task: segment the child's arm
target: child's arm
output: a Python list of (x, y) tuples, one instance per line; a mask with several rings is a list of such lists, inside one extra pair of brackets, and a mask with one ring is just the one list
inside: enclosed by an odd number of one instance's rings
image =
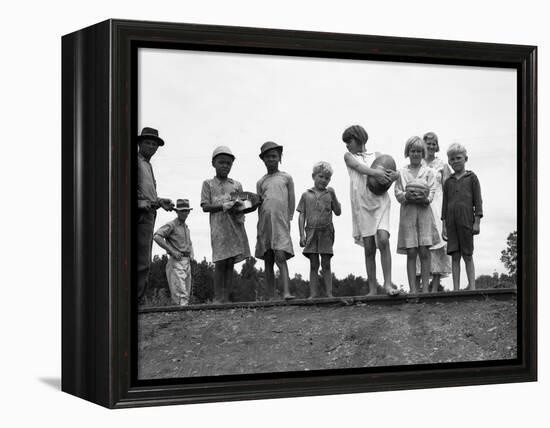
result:
[(436, 189), (436, 178), (434, 173), (432, 169), (428, 169), (427, 175), (426, 180), (427, 178), (427, 183), (429, 187), (429, 192), (426, 203), (431, 204), (435, 195)]
[(448, 202), (448, 188), (447, 183), (444, 183), (443, 186), (442, 210), (441, 218), (442, 222), (442, 239), (447, 242), (447, 232), (446, 221)]
[(299, 245), (300, 243), (300, 247), (305, 247), (306, 240), (305, 229), (305, 213), (301, 212), (300, 211), (299, 218), (299, 222), (298, 220), (299, 226), (300, 240)]
[(473, 193), (474, 211), (474, 215), (473, 234), (476, 235), (480, 233), (480, 221), (483, 216), (482, 201), (481, 195), (480, 184), (478, 178), (474, 173), (473, 186)]
[(216, 204), (212, 203), (211, 196), (210, 187), (208, 181), (204, 181), (203, 184), (201, 194), (201, 206), (204, 212), (214, 213), (222, 211), (226, 211), (230, 209), (235, 205), (235, 201), (228, 201), (221, 204), (220, 203)]
[(395, 183), (394, 188), (395, 196), (399, 203), (403, 204), (407, 202), (406, 193), (405, 189), (403, 187), (402, 179), (399, 177)]
[(335, 193), (334, 189), (332, 187), (328, 187), (327, 189), (329, 193), (330, 193), (332, 198), (331, 203), (331, 208), (335, 215), (339, 216), (341, 213), (341, 205), (338, 200)]
[(289, 221), (292, 221), (294, 212), (295, 210), (295, 200), (294, 185), (292, 177), (289, 174), (288, 179), (287, 185), (288, 191), (288, 217)]
[(301, 197), (296, 210), (300, 213), (298, 222), (300, 238), (300, 245), (301, 247), (305, 247), (306, 238), (305, 233), (305, 218), (306, 220), (305, 213), (305, 202), (306, 194), (304, 193)]
[(344, 158), (346, 165), (351, 168), (362, 174), (372, 176), (378, 179), (381, 184), (387, 184), (391, 182), (393, 177), (392, 174), (385, 170), (375, 168), (371, 168), (359, 162), (350, 152), (345, 152)]

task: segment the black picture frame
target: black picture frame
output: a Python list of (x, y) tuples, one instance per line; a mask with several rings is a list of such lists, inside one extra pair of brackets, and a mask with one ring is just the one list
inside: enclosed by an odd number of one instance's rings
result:
[[(119, 20), (109, 20), (62, 37), (62, 391), (110, 408), (317, 395), (532, 381), (537, 379), (537, 52), (536, 46), (512, 45), (249, 28)], [(134, 196), (132, 191), (135, 149), (132, 143), (137, 131), (135, 94), (136, 53), (140, 46), (244, 53), (293, 55), (298, 56), (510, 68), (517, 70), (518, 152), (518, 358), (514, 360), (350, 370), (326, 370), (309, 373), (288, 373), (242, 376), (228, 376), (148, 382), (136, 380), (136, 305), (132, 285)]]

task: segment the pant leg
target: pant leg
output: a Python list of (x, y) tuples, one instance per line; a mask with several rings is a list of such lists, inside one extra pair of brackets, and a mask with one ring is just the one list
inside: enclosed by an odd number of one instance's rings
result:
[(156, 211), (148, 211), (139, 215), (137, 227), (137, 235), (136, 239), (137, 249), (137, 296), (140, 301), (144, 297), (147, 287), (150, 270), (154, 225), (156, 217)]
[(170, 257), (166, 266), (166, 271), (167, 279), (170, 290), (172, 301), (177, 305), (187, 305), (189, 302), (191, 283), (191, 269), (190, 260), (187, 256), (180, 260)]

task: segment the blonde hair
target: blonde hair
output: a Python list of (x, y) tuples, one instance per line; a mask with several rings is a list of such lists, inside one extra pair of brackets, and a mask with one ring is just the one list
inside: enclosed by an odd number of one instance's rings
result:
[(421, 138), (417, 136), (414, 136), (409, 138), (406, 142), (404, 153), (405, 158), (409, 157), (409, 153), (412, 148), (420, 148), (422, 149), (422, 153), (423, 159), (426, 155), (426, 148), (425, 144)]
[(467, 151), (465, 147), (462, 144), (458, 143), (454, 143), (450, 145), (447, 151), (447, 156), (449, 156), (453, 154), (460, 153), (464, 154), (464, 156), (467, 156)]
[(333, 174), (333, 170), (330, 164), (329, 163), (324, 161), (321, 161), (314, 164), (313, 169), (312, 175), (314, 175), (320, 172), (324, 173), (330, 176), (334, 175)]
[(423, 137), (424, 142), (427, 142), (427, 140), (434, 140), (436, 144), (436, 150), (434, 151), (439, 152), (440, 150), (437, 135), (433, 132), (430, 131), (430, 132), (425, 133)]

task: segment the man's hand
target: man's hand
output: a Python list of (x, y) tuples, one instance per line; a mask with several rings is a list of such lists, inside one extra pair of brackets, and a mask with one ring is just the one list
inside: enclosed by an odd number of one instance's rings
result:
[(171, 211), (174, 207), (174, 205), (171, 199), (165, 198), (159, 198), (158, 201), (159, 206), (163, 208), (166, 211)]
[(473, 226), (473, 235), (478, 235), (480, 232), (480, 224), (476, 222), (475, 222)]
[(138, 209), (148, 211), (152, 209), (152, 206), (150, 201), (146, 200), (138, 200)]
[(445, 223), (444, 223), (442, 227), (442, 238), (445, 242), (446, 241), (448, 240), (447, 229)]
[(183, 253), (179, 252), (181, 251), (174, 250), (170, 252), (170, 255), (176, 259), (177, 260), (181, 260), (183, 257)]
[(306, 238), (305, 236), (301, 236), (300, 238), (300, 242), (299, 243), (300, 247), (305, 247), (306, 243)]

